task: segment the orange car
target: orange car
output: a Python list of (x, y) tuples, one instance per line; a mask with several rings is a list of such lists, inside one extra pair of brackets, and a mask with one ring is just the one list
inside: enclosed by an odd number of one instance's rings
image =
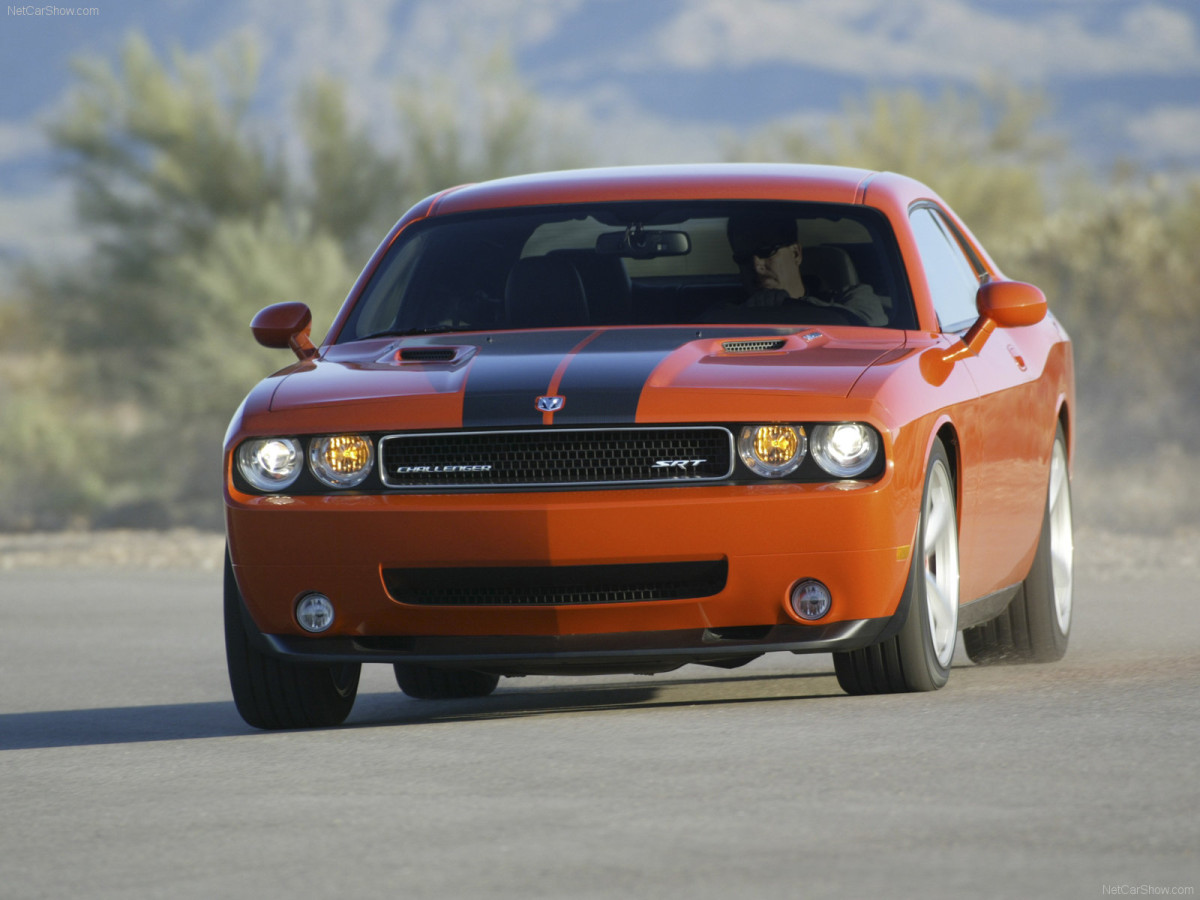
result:
[(959, 631), (974, 660), (1058, 659), (1066, 650), (1072, 609), (1071, 469), (1074, 397), (1072, 345), (1036, 287), (1007, 279), (964, 225), (928, 187), (897, 174), (787, 164), (594, 169), (519, 177), (445, 190), (410, 209), (374, 254), (320, 346), (310, 341), (311, 313), (295, 301), (267, 307), (251, 323), (260, 344), (293, 350), (298, 360), (256, 386), (232, 419), (224, 451), (226, 525), (225, 629), (232, 691), (243, 719), (262, 729), (332, 725), (349, 715), (363, 662), (391, 663), (404, 693), (420, 698), (484, 697), (505, 677), (529, 674), (656, 673), (692, 662), (731, 669), (769, 651), (832, 652), (839, 683), (850, 693), (931, 690), (945, 684)]

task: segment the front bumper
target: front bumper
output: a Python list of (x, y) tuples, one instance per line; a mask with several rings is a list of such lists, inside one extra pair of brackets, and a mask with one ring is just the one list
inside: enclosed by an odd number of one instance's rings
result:
[[(227, 529), (234, 571), (253, 631), (263, 635), (271, 653), (297, 659), (435, 662), (479, 668), (487, 661), (534, 666), (540, 660), (634, 662), (639, 658), (689, 661), (773, 650), (805, 651), (855, 648), (873, 643), (897, 610), (909, 570), (917, 501), (898, 488), (890, 474), (873, 483), (725, 485), (698, 487), (478, 494), (261, 496), (240, 493), (226, 480)], [(385, 575), (389, 570), (628, 565), (722, 560), (728, 569), (724, 587), (713, 595), (695, 598), (568, 605), (418, 605), (400, 602), (388, 592)], [(789, 590), (801, 578), (817, 578), (829, 587), (834, 598), (832, 611), (817, 623), (805, 623), (789, 611)], [(330, 597), (338, 612), (332, 629), (319, 637), (305, 633), (294, 620), (295, 601), (312, 590)], [(729, 641), (727, 628), (767, 629), (750, 641)]]
[(598, 635), (455, 637), (436, 636), (307, 638), (279, 635), (258, 635), (259, 650), (298, 663), (340, 664), (365, 662), (415, 664), (483, 671), (506, 676), (548, 674), (655, 674), (693, 663), (732, 668), (767, 652), (813, 653), (856, 649), (879, 641), (901, 624), (896, 617), (808, 626), (786, 625), (741, 628), (621, 633)]

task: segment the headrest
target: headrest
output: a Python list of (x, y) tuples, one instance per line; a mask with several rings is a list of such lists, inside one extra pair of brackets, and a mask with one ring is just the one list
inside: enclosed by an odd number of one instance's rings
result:
[(802, 251), (801, 272), (807, 292), (838, 292), (858, 284), (859, 279), (851, 257), (841, 248), (825, 245), (805, 246)]

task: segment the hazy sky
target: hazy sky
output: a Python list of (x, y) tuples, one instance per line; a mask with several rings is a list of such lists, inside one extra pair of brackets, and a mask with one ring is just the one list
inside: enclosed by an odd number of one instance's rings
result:
[(547, 100), (563, 123), (585, 135), (601, 163), (691, 161), (718, 158), (723, 137), (745, 134), (780, 118), (818, 126), (851, 98), (872, 88), (968, 86), (997, 75), (1046, 90), (1056, 103), (1055, 118), (1081, 154), (1102, 163), (1122, 155), (1152, 165), (1179, 163), (1200, 167), (1200, 4), (1192, 0), (642, 0), (380, 0), (376, 2), (231, 0), (79, 0), (90, 15), (63, 15), (63, 7), (7, 6), (0, 24), (0, 264), (35, 253), (70, 251), (69, 194), (55, 173), (41, 127), (71, 84), (71, 57), (88, 53), (114, 58), (130, 30), (144, 31), (159, 50), (203, 51), (243, 34), (262, 49), (260, 112), (288, 134), (295, 89), (319, 71), (347, 81), (356, 111), (365, 120), (388, 121), (399, 79), (430, 73), (454, 76), (501, 40), (511, 48), (523, 77)]

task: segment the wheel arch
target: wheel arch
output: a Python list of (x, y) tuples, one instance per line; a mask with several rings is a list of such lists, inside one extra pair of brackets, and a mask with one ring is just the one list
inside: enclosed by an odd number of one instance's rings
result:
[(1059, 400), (1056, 422), (1062, 428), (1067, 448), (1068, 465), (1073, 465), (1075, 444), (1075, 434), (1073, 426), (1073, 411), (1069, 398), (1062, 396)]
[(962, 464), (961, 451), (961, 446), (957, 429), (952, 421), (946, 420), (939, 425), (934, 436), (941, 441), (946, 450), (951, 466), (951, 473), (954, 483), (956, 495), (961, 493), (959, 489)]
[[(950, 474), (955, 497), (960, 531), (962, 520), (962, 502), (963, 447), (958, 427), (948, 414), (943, 414), (934, 420), (924, 438), (923, 443), (912, 448), (913, 456), (908, 458), (912, 465), (911, 489), (913, 493), (914, 510), (919, 507), (919, 500), (924, 488), (925, 473), (936, 441), (940, 441), (945, 449), (950, 468)], [(913, 523), (915, 543), (915, 530), (919, 523), (915, 514)]]

